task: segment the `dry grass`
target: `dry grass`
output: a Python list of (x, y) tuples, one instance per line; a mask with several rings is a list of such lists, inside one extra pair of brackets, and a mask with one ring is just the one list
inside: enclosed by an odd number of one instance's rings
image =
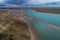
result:
[[(24, 19), (20, 17), (14, 16), (12, 14), (8, 14), (8, 12), (6, 11), (2, 11), (4, 12), (0, 12), (0, 24), (4, 26), (5, 27), (8, 23), (9, 26), (5, 29), (7, 30), (2, 31), (0, 34), (0, 40), (30, 40), (31, 38), (30, 37), (30, 33), (28, 29), (28, 27)], [(9, 25), (10, 24), (12, 25)], [(2, 28), (2, 30), (3, 30), (3, 29)]]
[(55, 13), (56, 15), (56, 13), (59, 14), (60, 14), (60, 9), (56, 8), (35, 8), (31, 9), (34, 10), (38, 12), (42, 12), (51, 13)]

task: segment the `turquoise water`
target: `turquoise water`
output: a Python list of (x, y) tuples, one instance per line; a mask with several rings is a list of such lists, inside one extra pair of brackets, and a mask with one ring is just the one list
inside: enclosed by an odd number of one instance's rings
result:
[(43, 19), (44, 20), (52, 23), (60, 26), (60, 14), (53, 14), (49, 13), (51, 14), (47, 13), (39, 12), (35, 12), (29, 9), (25, 9), (24, 12), (29, 15), (32, 16), (37, 17), (35, 18)]
[(35, 31), (37, 36), (39, 40), (60, 40), (60, 14), (52, 14), (40, 12), (31, 11), (30, 9), (25, 9), (24, 12), (29, 15), (37, 18), (42, 19), (44, 20), (52, 23), (57, 25), (59, 26), (52, 26), (47, 23), (47, 24), (44, 23), (40, 21), (40, 22), (36, 20), (30, 19), (32, 18), (27, 17), (27, 20), (31, 23), (32, 27), (36, 30), (33, 31)]

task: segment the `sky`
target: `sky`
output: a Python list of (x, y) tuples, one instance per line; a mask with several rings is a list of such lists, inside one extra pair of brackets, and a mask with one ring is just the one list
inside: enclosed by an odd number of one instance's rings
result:
[(6, 0), (0, 0), (0, 3), (4, 2)]
[(44, 4), (42, 3), (53, 2), (59, 2), (60, 0), (28, 0), (28, 3), (31, 4), (42, 4), (40, 3)]
[[(27, 1), (28, 4), (43, 4), (43, 3), (47, 3), (47, 2), (55, 2), (55, 1), (58, 1), (59, 2), (60, 0), (24, 0), (24, 1)], [(7, 0), (0, 0), (0, 3), (2, 3)], [(11, 1), (11, 0), (8, 0), (8, 1)], [(12, 0), (13, 2), (14, 0)], [(15, 0), (16, 1), (16, 0)], [(19, 1), (19, 0), (18, 0)], [(21, 1), (21, 0), (20, 0)]]

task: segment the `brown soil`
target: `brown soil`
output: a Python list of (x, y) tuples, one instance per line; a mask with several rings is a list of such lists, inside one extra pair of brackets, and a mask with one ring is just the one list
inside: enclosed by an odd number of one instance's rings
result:
[[(30, 33), (27, 24), (26, 24), (26, 21), (23, 18), (15, 15), (12, 15), (12, 13), (9, 12), (9, 13), (7, 11), (4, 11), (2, 10), (2, 11), (0, 10), (0, 26), (2, 25), (4, 28), (0, 29), (3, 30), (3, 31), (0, 32), (0, 40), (31, 40)], [(4, 28), (7, 28), (4, 30)], [(19, 12), (21, 13), (20, 11)], [(8, 26), (8, 27), (7, 26)], [(1, 28), (1, 27), (0, 28)]]
[(56, 15), (56, 13), (59, 14), (60, 14), (60, 9), (58, 8), (32, 8), (32, 10), (34, 10), (38, 12), (42, 12), (51, 13), (55, 13)]

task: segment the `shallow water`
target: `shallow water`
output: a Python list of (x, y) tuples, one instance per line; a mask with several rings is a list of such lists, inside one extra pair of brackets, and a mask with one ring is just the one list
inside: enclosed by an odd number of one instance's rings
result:
[[(54, 14), (50, 13), (52, 14), (48, 13), (38, 12), (33, 11), (29, 9), (25, 9), (24, 11), (26, 15), (27, 14), (32, 17), (34, 17), (32, 19), (29, 17), (27, 17), (27, 19), (31, 24), (31, 25), (35, 30), (34, 29), (35, 35), (37, 35), (38, 39), (41, 40), (60, 40), (60, 14)], [(57, 25), (57, 26), (56, 27), (56, 25)]]

